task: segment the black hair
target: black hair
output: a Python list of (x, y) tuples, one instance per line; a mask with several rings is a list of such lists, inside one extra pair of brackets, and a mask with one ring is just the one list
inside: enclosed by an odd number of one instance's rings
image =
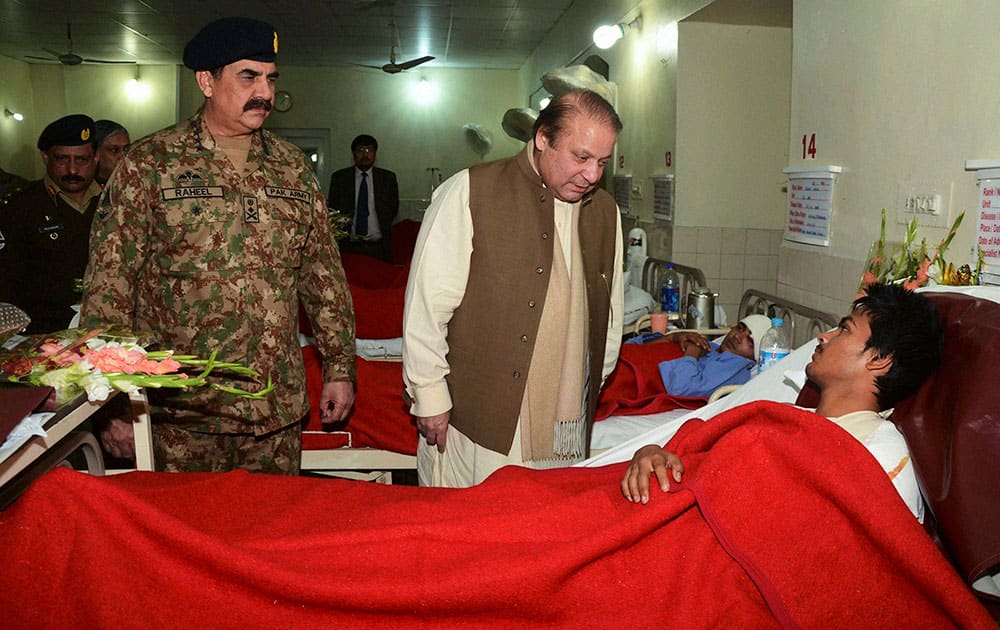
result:
[(876, 396), (880, 409), (892, 408), (900, 401), (916, 392), (925, 379), (936, 370), (940, 362), (943, 349), (943, 328), (937, 307), (925, 297), (895, 284), (873, 284), (866, 289), (866, 293), (854, 301), (852, 310), (867, 313), (869, 321), (871, 334), (864, 349), (872, 349), (879, 358), (892, 356), (892, 364), (888, 372), (876, 378)]
[(598, 94), (589, 90), (581, 90), (566, 93), (554, 99), (541, 111), (534, 124), (532, 138), (536, 137), (539, 130), (546, 136), (551, 144), (555, 144), (567, 119), (574, 114), (583, 114), (596, 121), (612, 127), (618, 133), (624, 128), (621, 120), (610, 103)]
[(354, 138), (351, 144), (352, 153), (358, 146), (372, 146), (377, 152), (378, 148), (377, 140), (373, 136), (366, 134), (361, 134)]

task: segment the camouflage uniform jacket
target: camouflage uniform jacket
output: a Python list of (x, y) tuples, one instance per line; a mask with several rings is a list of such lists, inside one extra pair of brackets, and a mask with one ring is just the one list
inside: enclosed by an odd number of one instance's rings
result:
[[(354, 324), (351, 296), (329, 226), (325, 202), (303, 153), (265, 129), (253, 134), (246, 172), (238, 175), (199, 115), (144, 138), (128, 150), (105, 189), (91, 235), (91, 255), (86, 275), (82, 320), (84, 327), (116, 322), (153, 335), (163, 347), (206, 357), (216, 349), (220, 360), (243, 362), (274, 381), (278, 387), (266, 400), (256, 401), (202, 388), (170, 393), (149, 391), (151, 401), (168, 415), (167, 421), (195, 423), (198, 431), (264, 434), (297, 421), (308, 411), (304, 369), (298, 342), (298, 304), (300, 299), (313, 325), (323, 360), (326, 381), (354, 380)], [(258, 390), (254, 383), (225, 381), (229, 385)]]

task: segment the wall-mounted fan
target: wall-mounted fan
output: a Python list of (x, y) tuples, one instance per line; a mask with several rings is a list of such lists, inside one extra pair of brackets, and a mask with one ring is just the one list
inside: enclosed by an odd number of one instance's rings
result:
[(389, 22), (391, 42), (389, 63), (380, 66), (364, 66), (366, 67), (377, 68), (389, 74), (394, 74), (411, 69), (436, 58), (432, 56), (425, 56), (398, 63), (396, 61), (396, 49), (399, 45), (399, 41), (398, 28), (396, 24), (395, 17)]
[(71, 31), (71, 24), (67, 22), (67, 52), (61, 53), (43, 47), (42, 49), (51, 55), (51, 57), (42, 57), (29, 55), (25, 55), (26, 58), (50, 61), (57, 61), (63, 65), (74, 66), (83, 63), (118, 64), (134, 64), (134, 61), (118, 61), (94, 59), (81, 57), (73, 52), (73, 45)]

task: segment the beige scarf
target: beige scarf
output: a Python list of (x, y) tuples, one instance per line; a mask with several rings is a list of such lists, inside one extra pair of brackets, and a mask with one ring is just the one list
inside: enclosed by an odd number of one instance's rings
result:
[[(553, 239), (553, 266), (529, 370), (520, 412), (522, 457), (525, 463), (541, 468), (563, 466), (583, 460), (586, 441), (585, 400), (587, 324), (588, 320), (582, 256), (577, 235), (580, 205), (574, 204), (569, 232)], [(570, 239), (571, 267), (574, 271), (571, 278), (566, 264), (561, 241), (564, 237)]]

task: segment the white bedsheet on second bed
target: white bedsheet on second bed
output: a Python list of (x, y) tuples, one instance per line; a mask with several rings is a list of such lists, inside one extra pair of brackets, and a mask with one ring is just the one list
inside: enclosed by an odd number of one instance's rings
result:
[(683, 423), (694, 418), (708, 419), (730, 408), (755, 400), (768, 400), (793, 403), (798, 396), (799, 388), (794, 382), (803, 382), (802, 372), (811, 359), (818, 340), (813, 339), (797, 349), (779, 363), (779, 369), (768, 370), (752, 379), (733, 393), (703, 407), (693, 410), (676, 410), (644, 416), (613, 416), (594, 424), (591, 449), (608, 449), (576, 465), (590, 467), (630, 460), (636, 449), (647, 444), (665, 444)]

